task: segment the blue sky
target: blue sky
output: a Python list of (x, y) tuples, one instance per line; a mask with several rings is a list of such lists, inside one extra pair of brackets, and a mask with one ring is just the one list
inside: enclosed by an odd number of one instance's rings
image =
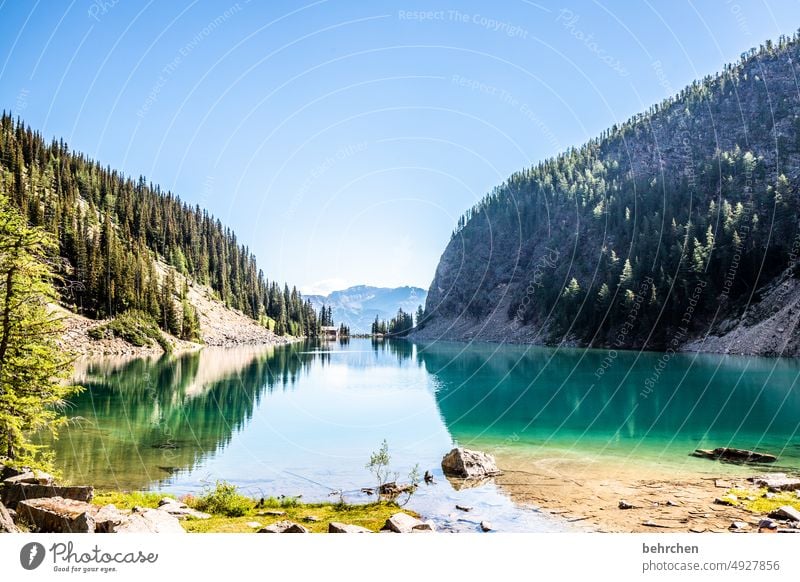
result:
[(589, 138), (730, 61), (765, 39), (791, 33), (800, 26), (799, 1), (530, 2), (525, 0), (493, 2), (367, 2), (324, 0), (313, 2), (135, 2), (127, 0), (20, 1), (0, 3), (0, 107), (13, 112), (47, 137), (64, 137), (72, 147), (132, 176), (144, 175), (188, 201), (205, 207), (234, 229), (255, 254), (268, 277), (295, 284), (305, 292), (323, 292), (355, 284), (428, 286), (458, 216), (509, 174)]

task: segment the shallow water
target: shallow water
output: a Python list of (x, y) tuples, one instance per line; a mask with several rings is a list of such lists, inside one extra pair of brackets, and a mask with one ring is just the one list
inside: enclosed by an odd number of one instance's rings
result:
[[(69, 481), (129, 489), (157, 489), (178, 493), (197, 492), (220, 478), (234, 483), (253, 496), (302, 495), (305, 500), (321, 500), (340, 489), (351, 502), (366, 498), (359, 490), (373, 481), (364, 464), (385, 437), (401, 482), (414, 464), (435, 474), (436, 485), (422, 486), (409, 505), (448, 529), (473, 531), (482, 518), (504, 531), (553, 531), (563, 526), (537, 512), (517, 507), (492, 484), (457, 492), (442, 475), (438, 463), (455, 441), (519, 458), (564, 457), (643, 463), (679, 471), (719, 470), (719, 464), (687, 456), (694, 448), (728, 446), (765, 450), (780, 455), (779, 466), (800, 469), (800, 390), (797, 386), (800, 364), (791, 360), (678, 354), (664, 361), (663, 354), (476, 344), (351, 341), (343, 344), (299, 344), (270, 348), (209, 349), (168, 359), (100, 360), (82, 362), (76, 375), (87, 391), (75, 398), (68, 415), (80, 418), (54, 444), (60, 469)], [(469, 515), (455, 510), (455, 503), (476, 507)]]

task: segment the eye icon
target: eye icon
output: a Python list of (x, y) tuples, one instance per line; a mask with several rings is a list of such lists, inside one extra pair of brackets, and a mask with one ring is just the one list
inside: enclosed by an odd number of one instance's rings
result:
[(27, 570), (33, 570), (39, 567), (45, 558), (45, 549), (43, 545), (37, 542), (31, 542), (23, 546), (20, 552), (20, 562), (23, 568)]

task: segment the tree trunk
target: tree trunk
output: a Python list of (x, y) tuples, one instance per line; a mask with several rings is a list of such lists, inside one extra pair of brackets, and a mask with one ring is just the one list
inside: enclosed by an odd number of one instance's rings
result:
[[(7, 272), (6, 277), (6, 289), (2, 321), (2, 339), (0, 339), (0, 368), (1, 370), (5, 362), (5, 357), (8, 346), (10, 331), (10, 325), (11, 305), (13, 294), (13, 276), (16, 268), (12, 265)], [(19, 249), (19, 243), (15, 248)]]

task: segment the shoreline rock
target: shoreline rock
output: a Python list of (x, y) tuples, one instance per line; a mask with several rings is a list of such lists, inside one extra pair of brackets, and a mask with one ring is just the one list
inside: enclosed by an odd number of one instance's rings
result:
[(301, 525), (288, 520), (283, 520), (267, 526), (257, 531), (257, 533), (310, 533), (305, 527)]
[(696, 449), (691, 456), (713, 460), (718, 460), (736, 463), (772, 463), (777, 461), (777, 456), (767, 453), (762, 453), (744, 449), (740, 449), (725, 447), (719, 447), (712, 450), (704, 449)]
[(456, 447), (446, 454), (442, 460), (441, 464), (444, 474), (448, 477), (454, 477), (464, 479), (481, 479), (500, 475), (502, 473), (498, 468), (494, 456), (480, 451), (476, 451), (460, 447)]
[(428, 522), (424, 522), (404, 512), (398, 512), (387, 519), (381, 531), (397, 533), (421, 533), (434, 532), (435, 530), (432, 524)]

